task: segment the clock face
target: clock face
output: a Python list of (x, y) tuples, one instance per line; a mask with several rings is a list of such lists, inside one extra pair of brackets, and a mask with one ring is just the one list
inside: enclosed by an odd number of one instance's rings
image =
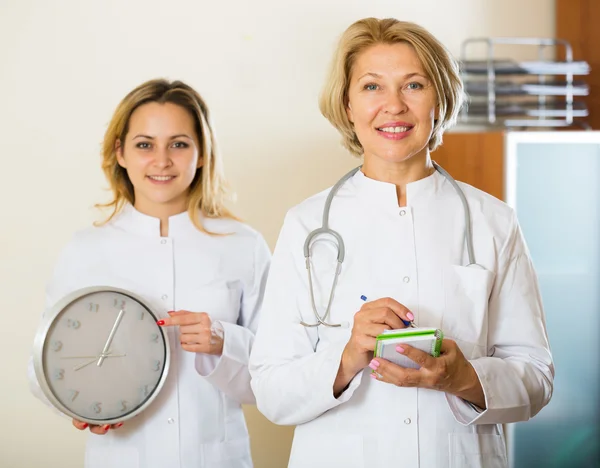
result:
[(62, 411), (77, 419), (93, 423), (105, 423), (125, 420), (141, 411), (155, 397), (163, 382), (168, 368), (168, 344), (162, 329), (156, 324), (157, 318), (142, 301), (126, 291), (104, 288), (90, 288), (77, 292), (62, 301), (56, 314), (43, 338), (37, 371), (43, 373), (42, 388), (57, 407)]

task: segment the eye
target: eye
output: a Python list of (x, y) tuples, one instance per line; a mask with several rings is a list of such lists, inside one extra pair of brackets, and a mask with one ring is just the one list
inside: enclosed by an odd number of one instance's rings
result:
[(187, 148), (190, 146), (186, 143), (182, 141), (176, 141), (178, 142), (174, 142), (172, 146), (175, 148), (181, 148), (179, 149)]
[(424, 86), (420, 83), (416, 82), (412, 82), (407, 85), (407, 88), (411, 90), (415, 90), (422, 89)]
[(378, 85), (373, 83), (368, 83), (370, 84), (366, 84), (363, 89), (370, 91), (374, 91), (378, 89), (379, 87)]
[(140, 142), (136, 144), (136, 148), (143, 149), (149, 149), (151, 145), (149, 142)]

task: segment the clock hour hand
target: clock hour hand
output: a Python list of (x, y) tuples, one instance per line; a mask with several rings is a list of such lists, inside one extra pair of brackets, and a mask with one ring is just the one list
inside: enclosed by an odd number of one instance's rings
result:
[[(99, 357), (102, 357), (102, 355), (98, 356), (96, 356), (92, 359), (88, 361), (73, 368), (74, 372), (75, 371), (79, 370), (97, 361)], [(109, 356), (104, 356), (107, 357)]]
[(125, 310), (121, 309), (117, 317), (106, 342), (103, 350), (98, 359), (97, 366), (101, 366), (108, 352), (113, 339), (119, 325), (123, 317)]

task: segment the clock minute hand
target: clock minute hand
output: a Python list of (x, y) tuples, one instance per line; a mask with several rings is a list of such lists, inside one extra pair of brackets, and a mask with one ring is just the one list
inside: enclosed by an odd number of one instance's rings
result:
[(115, 334), (125, 312), (122, 308), (119, 313), (111, 330), (102, 352), (98, 360), (97, 365), (98, 367), (101, 366), (107, 354)]

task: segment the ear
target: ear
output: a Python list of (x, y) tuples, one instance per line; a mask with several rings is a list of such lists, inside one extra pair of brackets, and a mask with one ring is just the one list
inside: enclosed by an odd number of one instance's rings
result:
[(124, 168), (126, 168), (126, 163), (123, 154), (123, 149), (121, 143), (119, 139), (118, 138), (115, 142), (115, 150), (117, 161), (120, 166)]
[(345, 108), (348, 120), (352, 123), (354, 123), (353, 115), (351, 107), (351, 104), (348, 102)]
[(200, 157), (199, 155), (197, 165), (197, 169), (200, 169), (204, 164), (204, 159), (201, 155)]

